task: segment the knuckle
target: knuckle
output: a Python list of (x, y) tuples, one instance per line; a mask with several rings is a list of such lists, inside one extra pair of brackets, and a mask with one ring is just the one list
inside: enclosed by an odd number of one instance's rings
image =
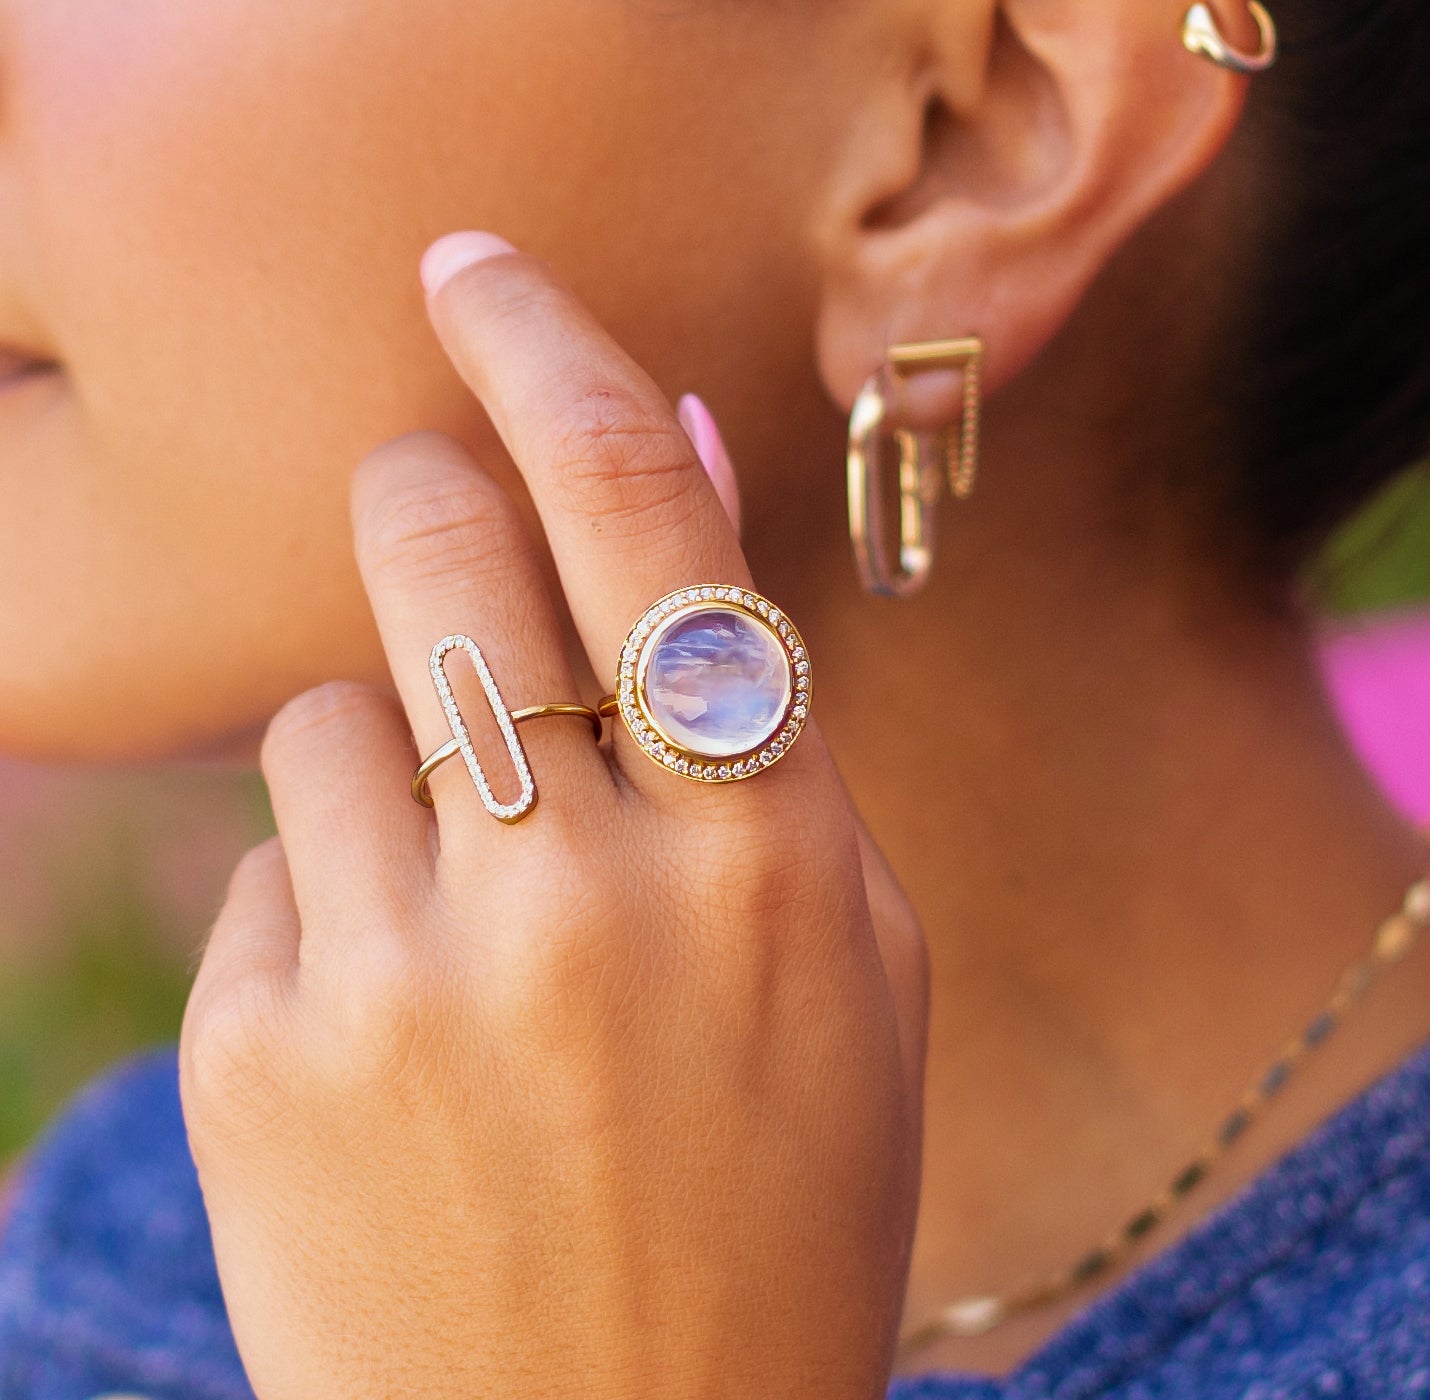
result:
[(432, 428), (405, 433), (382, 443), (368, 451), (359, 462), (353, 479), (354, 513), (358, 524), (381, 505), (387, 494), (438, 475), (470, 469), (470, 457), (463, 445), (450, 435)]
[(318, 1101), (339, 1108), (356, 1100), (388, 1103), (396, 1114), (434, 1093), (443, 1094), (443, 1079), (480, 1038), (481, 995), (457, 928), (429, 928), (437, 937), (420, 943), (396, 926), (366, 929), (356, 941), (326, 1015), (327, 1032), (318, 1040), (311, 1058)]
[(778, 932), (767, 946), (792, 953), (811, 945), (828, 948), (830, 938), (855, 917), (852, 901), (862, 888), (856, 856), (846, 871), (818, 824), (781, 805), (755, 804), (703, 825), (697, 850), (686, 855), (682, 866), (691, 876), (687, 895), (699, 905), (690, 912), (696, 927), (726, 931), (712, 934), (714, 953), (719, 954), (730, 937), (746, 945), (764, 929)]
[(599, 1022), (601, 1007), (627, 985), (632, 951), (643, 942), (637, 918), (617, 880), (610, 873), (570, 871), (566, 878), (549, 882), (537, 898), (528, 901), (520, 927), (498, 951), (502, 964), (491, 985), (500, 988), (504, 1020), (526, 1028), (526, 1033), (565, 1040), (574, 1034), (581, 1039)]
[(232, 903), (252, 892), (264, 892), (271, 888), (275, 880), (287, 875), (286, 855), (280, 837), (272, 836), (244, 853), (237, 862), (228, 885), (228, 902)]
[(839, 915), (837, 888), (826, 879), (822, 863), (798, 845), (786, 842), (774, 849), (765, 849), (749, 856), (744, 878), (735, 882), (732, 893), (748, 926), (777, 927), (786, 935), (800, 927), (819, 929), (829, 927)]
[(551, 979), (581, 984), (593, 964), (605, 957), (632, 915), (619, 881), (612, 873), (587, 868), (549, 887), (538, 903), (528, 944), (534, 964)]
[(349, 729), (367, 722), (383, 702), (372, 689), (360, 683), (348, 681), (333, 681), (304, 692), (286, 703), (270, 721), (261, 749), (260, 761), (265, 772), (271, 772), (275, 765), (282, 763), (284, 756), (310, 746), (316, 741), (329, 742), (333, 732)]
[(434, 999), (417, 955), (399, 936), (369, 935), (351, 966), (339, 1012), (342, 1027), (334, 1043), (341, 1048), (341, 1069), (363, 1081), (372, 1082), (396, 1077), (413, 1059), (423, 1026), (432, 1022)]
[(196, 1137), (212, 1137), (264, 1118), (279, 1098), (282, 1079), (277, 1067), (280, 1058), (282, 1005), (277, 989), (258, 977), (240, 978), (192, 999), (185, 1015), (179, 1049), (180, 1084), (187, 1118)]
[(672, 516), (688, 515), (694, 510), (689, 491), (696, 472), (690, 441), (676, 423), (654, 413), (634, 395), (616, 388), (592, 388), (557, 413), (552, 424), (553, 476), (572, 508), (614, 525), (648, 519), (653, 511), (660, 518), (660, 529), (670, 528)]
[(702, 865), (715, 876), (734, 880), (736, 888), (747, 885), (756, 889), (785, 885), (789, 881), (817, 880), (824, 857), (820, 834), (796, 806), (792, 809), (782, 803), (770, 803), (758, 798), (748, 803), (742, 800), (748, 795), (741, 792), (739, 806), (724, 815), (726, 819), (709, 823), (701, 831), (700, 846)]
[(366, 571), (379, 577), (398, 574), (403, 578), (468, 578), (480, 572), (499, 546), (511, 540), (518, 526), (514, 510), (500, 489), (478, 473), (420, 473), (393, 482), (364, 510), (358, 526), (357, 545)]

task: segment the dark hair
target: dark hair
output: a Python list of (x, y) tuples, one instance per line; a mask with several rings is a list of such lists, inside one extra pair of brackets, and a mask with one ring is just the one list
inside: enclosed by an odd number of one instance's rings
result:
[(1230, 400), (1246, 451), (1236, 454), (1225, 489), (1234, 517), (1248, 526), (1263, 565), (1284, 579), (1316, 553), (1333, 529), (1430, 450), (1430, 15), (1423, 0), (1272, 0), (1283, 37), (1281, 62), (1255, 85), (1247, 120), (1271, 203), (1259, 241), (1262, 252)]

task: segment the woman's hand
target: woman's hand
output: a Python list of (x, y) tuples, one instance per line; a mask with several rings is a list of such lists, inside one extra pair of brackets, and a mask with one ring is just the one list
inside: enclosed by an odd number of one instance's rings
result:
[[(542, 798), (530, 820), (508, 827), (488, 816), (457, 761), (435, 776), (436, 817), (409, 798), (414, 732), (425, 754), (450, 737), (427, 670), (432, 643), (453, 631), (476, 637), (511, 705), (578, 698), (537, 553), (506, 496), (451, 440), (426, 434), (388, 444), (362, 465), (353, 488), (357, 552), (401, 701), (346, 683), (304, 694), (274, 719), (262, 755), (281, 835), (240, 864), (188, 1006), (181, 1049), (183, 1100), (234, 1330), (260, 1400), (378, 1397), (871, 1397), (882, 1394), (891, 1366), (917, 1209), (927, 966), (918, 924), (857, 821), (813, 725), (780, 763), (745, 783), (699, 786), (653, 765), (620, 728), (608, 752), (579, 720), (550, 719), (521, 730)], [(539, 262), (478, 234), (428, 255), (429, 302), (440, 337), (520, 467), (542, 519), (581, 640), (598, 675), (610, 678), (630, 624), (667, 591), (695, 582), (752, 582), (725, 510), (667, 401)], [(433, 283), (461, 248), (490, 254)]]

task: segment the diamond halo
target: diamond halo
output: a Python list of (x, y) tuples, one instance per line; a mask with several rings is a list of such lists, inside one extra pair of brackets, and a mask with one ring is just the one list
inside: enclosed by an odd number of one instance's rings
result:
[[(773, 765), (788, 752), (808, 721), (812, 692), (811, 669), (807, 649), (795, 625), (772, 602), (751, 590), (727, 585), (701, 585), (679, 589), (654, 603), (632, 628), (621, 650), (615, 704), (631, 737), (651, 761), (685, 779), (705, 783), (725, 783), (745, 780)], [(761, 742), (742, 752), (712, 757), (675, 742), (661, 727), (646, 692), (645, 679), (651, 652), (679, 620), (701, 612), (725, 612), (754, 624), (764, 637), (777, 643), (790, 673), (786, 701)]]

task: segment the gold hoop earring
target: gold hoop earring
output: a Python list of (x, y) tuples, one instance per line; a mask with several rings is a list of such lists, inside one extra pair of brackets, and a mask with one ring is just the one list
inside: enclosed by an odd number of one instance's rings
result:
[[(935, 513), (946, 470), (955, 499), (968, 499), (975, 487), (978, 469), (981, 410), (981, 368), (986, 346), (980, 338), (911, 343), (891, 347), (885, 365), (864, 385), (851, 414), (848, 454), (848, 495), (850, 536), (862, 585), (872, 595), (896, 598), (912, 596), (926, 584), (933, 565)], [(926, 371), (962, 368), (964, 376), (962, 413), (955, 439), (954, 431), (923, 432), (891, 426), (890, 381)], [(885, 444), (891, 437), (898, 453), (899, 565), (889, 562), (881, 471)]]
[(1278, 58), (1279, 38), (1275, 21), (1260, 0), (1248, 0), (1248, 7), (1257, 24), (1260, 35), (1259, 52), (1247, 53), (1237, 49), (1228, 42), (1209, 6), (1199, 1), (1188, 10), (1183, 29), (1183, 43), (1192, 54), (1205, 58), (1225, 70), (1240, 75), (1258, 75), (1270, 69)]

